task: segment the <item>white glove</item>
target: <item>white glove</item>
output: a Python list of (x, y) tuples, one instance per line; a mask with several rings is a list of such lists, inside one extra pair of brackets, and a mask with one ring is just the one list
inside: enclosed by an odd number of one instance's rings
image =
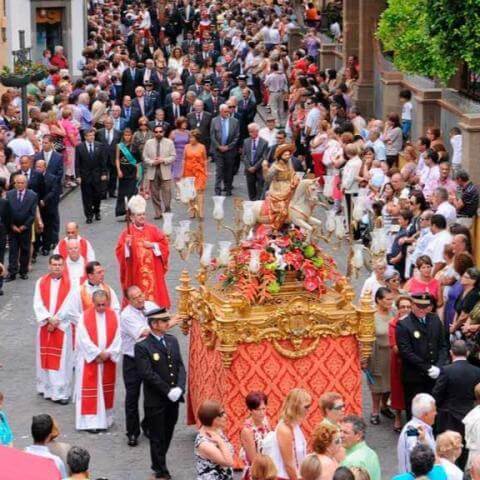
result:
[(436, 366), (431, 366), (427, 373), (428, 373), (429, 377), (433, 379), (437, 379), (439, 377), (440, 373), (440, 368)]
[(183, 392), (181, 388), (179, 387), (173, 387), (169, 392), (167, 396), (168, 396), (169, 400), (173, 402), (177, 402), (180, 398)]

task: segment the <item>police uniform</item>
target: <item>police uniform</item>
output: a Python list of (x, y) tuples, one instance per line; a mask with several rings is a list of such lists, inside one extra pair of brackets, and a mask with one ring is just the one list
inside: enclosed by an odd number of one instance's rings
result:
[[(426, 313), (424, 318), (420, 318), (412, 313), (405, 318), (398, 322), (396, 329), (396, 339), (399, 352), (402, 362), (402, 379), (404, 391), (407, 418), (411, 418), (411, 403), (414, 396), (419, 393), (431, 393), (436, 380), (429, 376), (428, 371), (432, 366), (441, 367), (448, 363), (449, 350), (442, 322), (435, 313)], [(429, 294), (418, 294), (412, 296), (414, 303), (431, 302)]]
[[(135, 345), (135, 358), (137, 370), (143, 381), (145, 420), (149, 430), (152, 468), (157, 478), (170, 478), (166, 463), (166, 456), (178, 417), (179, 407), (179, 402), (184, 402), (184, 396), (186, 380), (186, 374), (178, 342), (175, 336), (167, 334), (157, 338), (152, 332), (147, 338)], [(169, 397), (169, 392), (178, 387), (182, 391), (177, 401), (172, 401)], [(154, 316), (163, 308), (154, 312), (146, 312), (147, 318)]]

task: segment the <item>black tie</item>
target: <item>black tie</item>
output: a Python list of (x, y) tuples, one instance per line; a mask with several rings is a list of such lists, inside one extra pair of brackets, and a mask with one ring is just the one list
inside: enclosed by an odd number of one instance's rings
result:
[(92, 157), (93, 157), (93, 146), (90, 142), (89, 144), (89, 156)]

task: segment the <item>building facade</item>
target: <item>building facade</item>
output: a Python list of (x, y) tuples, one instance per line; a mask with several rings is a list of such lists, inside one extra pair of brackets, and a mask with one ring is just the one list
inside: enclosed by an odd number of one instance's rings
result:
[(74, 75), (79, 75), (77, 64), (86, 41), (86, 29), (87, 9), (85, 0), (0, 0), (6, 4), (6, 34), (8, 46), (8, 58), (12, 58), (11, 52), (19, 48), (19, 37), (17, 33), (21, 30), (25, 31), (26, 48), (31, 46), (32, 60), (41, 60), (44, 49), (49, 49), (53, 52), (55, 46), (59, 45), (63, 46), (70, 65), (70, 72)]

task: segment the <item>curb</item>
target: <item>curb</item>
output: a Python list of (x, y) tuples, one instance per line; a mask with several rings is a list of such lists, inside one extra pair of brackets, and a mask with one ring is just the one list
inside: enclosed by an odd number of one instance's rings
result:
[(61, 201), (69, 195), (79, 187), (68, 187), (70, 188), (65, 188), (60, 196), (60, 201)]

